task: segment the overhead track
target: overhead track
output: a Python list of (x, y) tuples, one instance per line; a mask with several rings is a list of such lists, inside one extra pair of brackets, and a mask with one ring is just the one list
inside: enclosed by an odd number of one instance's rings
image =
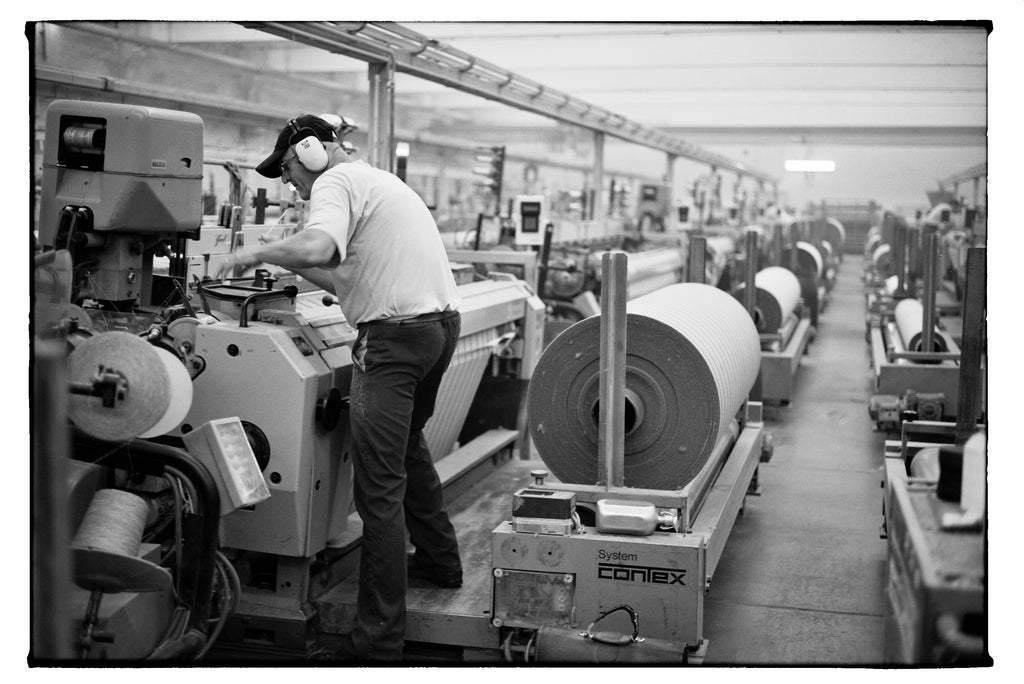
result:
[(939, 182), (941, 187), (951, 186), (955, 186), (964, 181), (987, 177), (987, 162), (983, 162), (974, 166), (964, 170)]
[(630, 142), (773, 184), (777, 179), (742, 163), (693, 145), (661, 131), (647, 127), (604, 109), (526, 78), (392, 22), (238, 22), (243, 26), (360, 60), (391, 62), (398, 71), (549, 118), (603, 133)]

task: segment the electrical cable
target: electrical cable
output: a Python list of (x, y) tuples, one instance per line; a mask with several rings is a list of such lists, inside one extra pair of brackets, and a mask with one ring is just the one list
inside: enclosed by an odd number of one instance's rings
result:
[(502, 650), (504, 657), (507, 662), (512, 663), (513, 661), (510, 644), (513, 634), (511, 630), (508, 635), (504, 641), (502, 645)]
[(216, 620), (216, 625), (207, 639), (206, 643), (196, 657), (197, 660), (202, 659), (208, 652), (219, 637), (229, 617), (237, 610), (241, 597), (241, 587), (240, 580), (233, 566), (223, 553), (218, 550), (216, 554), (216, 568), (221, 577), (222, 587), (222, 596), (219, 606), (220, 614)]
[[(175, 560), (175, 567), (180, 569), (182, 562), (183, 534), (182, 525), (182, 515), (184, 506), (179, 488), (179, 482), (176, 477), (168, 473), (165, 476), (168, 481), (173, 493), (175, 502), (174, 519), (174, 543), (172, 547), (164, 557), (159, 561), (162, 566), (171, 554), (174, 554)], [(180, 591), (180, 572), (175, 572), (175, 589), (177, 595)]]
[(186, 510), (191, 513), (195, 513), (195, 507), (194, 502), (198, 499), (196, 491), (193, 484), (182, 472), (171, 466), (165, 466), (165, 471), (177, 478), (185, 490), (187, 495), (184, 502)]
[[(530, 650), (537, 636), (537, 632), (533, 631), (526, 645), (523, 658), (524, 663), (529, 663)], [(536, 657), (533, 661), (536, 662)]]

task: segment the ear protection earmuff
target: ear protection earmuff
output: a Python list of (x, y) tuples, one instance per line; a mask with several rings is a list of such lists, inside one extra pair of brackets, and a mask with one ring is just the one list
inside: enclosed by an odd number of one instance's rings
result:
[(287, 123), (293, 132), (288, 142), (294, 145), (297, 158), (305, 169), (314, 173), (326, 170), (329, 160), (329, 156), (323, 143), (311, 128), (299, 128), (294, 118)]

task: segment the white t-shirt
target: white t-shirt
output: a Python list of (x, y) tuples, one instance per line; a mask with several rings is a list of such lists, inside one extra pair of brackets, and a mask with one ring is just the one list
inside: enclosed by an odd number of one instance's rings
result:
[(330, 272), (342, 311), (351, 325), (388, 318), (400, 318), (457, 309), (461, 302), (444, 245), (432, 216), (420, 197), (395, 175), (371, 166), (362, 161), (340, 163), (326, 171), (312, 185), (307, 229), (325, 231), (338, 247), (341, 264)]

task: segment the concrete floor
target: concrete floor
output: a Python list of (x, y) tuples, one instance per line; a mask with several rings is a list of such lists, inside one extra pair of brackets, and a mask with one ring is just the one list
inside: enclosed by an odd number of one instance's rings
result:
[(761, 497), (750, 497), (731, 534), (705, 602), (705, 635), (710, 641), (704, 665), (860, 665), (883, 664), (883, 609), (887, 551), (885, 540), (880, 538), (883, 434), (874, 431), (867, 407), (872, 379), (865, 333), (860, 259), (847, 254), (825, 310), (820, 316), (818, 332), (799, 368), (792, 402), (776, 411), (767, 428), (773, 433), (775, 447), (772, 461), (760, 466)]

